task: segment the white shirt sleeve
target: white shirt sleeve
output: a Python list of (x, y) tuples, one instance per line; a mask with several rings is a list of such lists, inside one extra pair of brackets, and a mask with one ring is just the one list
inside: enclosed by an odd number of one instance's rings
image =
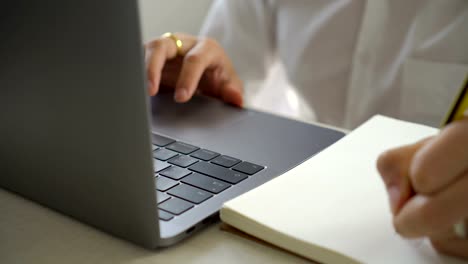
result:
[(275, 43), (274, 30), (274, 13), (268, 0), (257, 1), (247, 0), (215, 0), (201, 29), (200, 35), (214, 38), (221, 44), (231, 59), (237, 72), (242, 80), (247, 81), (253, 81), (262, 80), (266, 77), (269, 68), (274, 58)]

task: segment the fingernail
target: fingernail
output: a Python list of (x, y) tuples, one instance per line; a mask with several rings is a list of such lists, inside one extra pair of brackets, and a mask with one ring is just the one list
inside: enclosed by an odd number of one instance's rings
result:
[(184, 102), (186, 99), (187, 93), (185, 89), (178, 89), (175, 94), (175, 98), (174, 96), (176, 102)]
[(401, 192), (399, 186), (395, 185), (392, 185), (388, 187), (387, 190), (389, 196), (390, 206), (393, 214), (396, 214), (397, 207), (400, 200), (401, 194)]

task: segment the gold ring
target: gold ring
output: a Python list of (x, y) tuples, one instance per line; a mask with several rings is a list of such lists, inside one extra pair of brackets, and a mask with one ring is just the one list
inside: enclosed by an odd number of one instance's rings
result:
[(178, 56), (182, 56), (183, 54), (182, 55), (183, 42), (176, 36), (172, 33), (171, 32), (167, 32), (162, 35), (163, 38), (169, 38), (173, 40), (177, 48), (177, 54)]

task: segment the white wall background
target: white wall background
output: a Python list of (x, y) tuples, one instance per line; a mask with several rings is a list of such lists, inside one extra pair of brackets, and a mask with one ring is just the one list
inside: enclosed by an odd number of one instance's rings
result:
[(166, 32), (184, 32), (196, 35), (200, 28), (211, 4), (213, 0), (139, 0), (140, 11), (140, 15), (142, 22), (143, 39), (146, 41), (159, 36)]

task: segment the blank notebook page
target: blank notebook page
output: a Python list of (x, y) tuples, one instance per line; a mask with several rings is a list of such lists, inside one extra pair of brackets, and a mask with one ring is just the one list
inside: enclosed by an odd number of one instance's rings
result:
[[(460, 260), (439, 255), (432, 248), (427, 239), (413, 240), (405, 240), (395, 233), (391, 221), (392, 217), (385, 188), (376, 168), (377, 157), (383, 151), (392, 147), (410, 143), (437, 133), (437, 129), (380, 116), (375, 116), (341, 140), (304, 163), (271, 181), (245, 194), (226, 203), (221, 212), (221, 216), (224, 221), (246, 232), (291, 251), (313, 259), (326, 262), (334, 259), (331, 252), (339, 252), (359, 262), (374, 263), (467, 263)], [(300, 248), (295, 244), (282, 242), (274, 233), (309, 247)], [(317, 253), (311, 256), (312, 248), (320, 248), (325, 254)]]

